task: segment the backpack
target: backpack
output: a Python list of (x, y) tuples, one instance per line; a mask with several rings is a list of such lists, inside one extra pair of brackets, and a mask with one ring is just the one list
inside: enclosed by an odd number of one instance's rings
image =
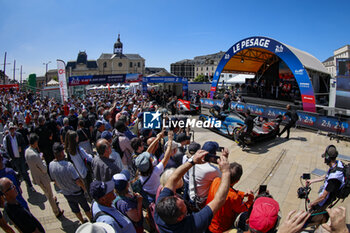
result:
[(342, 171), (344, 176), (344, 184), (342, 188), (341, 188), (337, 194), (337, 198), (344, 199), (348, 197), (350, 193), (350, 163), (348, 164), (344, 164), (343, 162), (343, 168), (338, 168), (337, 166), (337, 170)]
[(107, 215), (113, 218), (117, 224), (118, 224), (121, 229), (123, 229), (123, 227), (116, 218), (112, 215), (108, 213), (103, 211), (100, 211), (96, 213), (93, 217), (92, 222), (95, 223), (96, 221), (100, 216)]
[(112, 148), (118, 153), (119, 153), (121, 159), (122, 159), (124, 154), (120, 147), (119, 136), (120, 135), (115, 135), (112, 141)]

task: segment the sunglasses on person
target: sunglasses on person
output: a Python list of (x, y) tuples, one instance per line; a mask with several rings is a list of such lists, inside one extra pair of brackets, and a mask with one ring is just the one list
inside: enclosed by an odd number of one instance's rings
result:
[(17, 187), (13, 184), (11, 184), (9, 188), (3, 192), (5, 194), (9, 191), (16, 188)]

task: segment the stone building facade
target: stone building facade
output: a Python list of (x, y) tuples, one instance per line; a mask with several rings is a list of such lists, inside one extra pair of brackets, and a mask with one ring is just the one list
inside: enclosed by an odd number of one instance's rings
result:
[[(97, 60), (88, 60), (86, 51), (80, 51), (77, 57), (77, 61), (69, 61), (66, 66), (67, 76), (101, 75), (116, 74), (124, 74), (135, 73), (144, 74), (145, 70), (145, 59), (138, 54), (123, 54), (123, 44), (120, 40), (120, 35), (118, 35), (117, 41), (114, 45), (113, 49), (113, 53), (102, 53)], [(54, 76), (53, 72), (49, 73), (49, 71), (47, 75)]]
[(332, 77), (335, 77), (337, 74), (337, 68), (336, 59), (339, 58), (350, 58), (350, 45), (346, 45), (338, 49), (333, 52), (333, 56), (330, 57), (323, 62), (323, 64), (326, 68), (329, 73), (330, 73)]
[(190, 80), (192, 80), (198, 76), (201, 75), (207, 76), (211, 81), (212, 79), (215, 71), (222, 57), (225, 53), (221, 51), (217, 53), (194, 57), (194, 59), (187, 59), (176, 62), (171, 64), (171, 73), (175, 74), (175, 75), (188, 78)]

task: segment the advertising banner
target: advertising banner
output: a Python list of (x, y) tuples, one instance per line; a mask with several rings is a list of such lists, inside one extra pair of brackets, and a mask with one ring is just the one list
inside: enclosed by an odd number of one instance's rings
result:
[(68, 100), (68, 93), (66, 77), (66, 73), (65, 66), (66, 68), (64, 61), (60, 60), (57, 60), (57, 64), (58, 78), (60, 91), (62, 103), (63, 103)]
[(4, 85), (0, 85), (0, 89), (6, 89), (15, 88), (18, 92), (19, 88), (19, 84), (2, 84)]
[(117, 83), (124, 83), (126, 80), (126, 75), (124, 74), (118, 74), (114, 75), (100, 75), (80, 76), (73, 76), (69, 77), (69, 86), (89, 85), (96, 84), (103, 84), (112, 83), (110, 84)]
[(174, 77), (171, 76), (167, 77), (143, 77), (143, 82), (150, 83), (183, 83), (184, 80), (188, 81), (187, 80), (186, 78), (178, 77)]
[(270, 38), (262, 37), (251, 37), (242, 40), (233, 45), (224, 55), (218, 65), (213, 78), (211, 89), (210, 97), (212, 98), (216, 90), (221, 74), (229, 60), (239, 52), (246, 49), (253, 48), (260, 48), (265, 49), (273, 53), (286, 63), (289, 68), (292, 72), (298, 84), (302, 98), (303, 107), (304, 111), (312, 112), (316, 112), (314, 93), (313, 88), (308, 75), (303, 65), (297, 57), (288, 47), (281, 43), (277, 41)]
[(143, 89), (143, 93), (146, 94), (147, 92), (147, 84), (150, 83), (181, 83), (182, 85), (183, 93), (183, 97), (188, 97), (188, 82), (187, 78), (179, 77), (174, 77), (171, 76), (167, 77), (143, 77), (142, 83)]

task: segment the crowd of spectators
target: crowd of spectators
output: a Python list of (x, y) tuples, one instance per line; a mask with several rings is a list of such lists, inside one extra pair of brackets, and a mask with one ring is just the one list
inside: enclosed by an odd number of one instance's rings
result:
[[(88, 95), (83, 98), (70, 98), (62, 104), (52, 98), (42, 98), (34, 93), (11, 90), (0, 92), (0, 113), (3, 130), (2, 152), (0, 156), (0, 204), (16, 228), (22, 232), (46, 232), (41, 224), (31, 212), (26, 201), (23, 197), (20, 182), (25, 181), (29, 195), (34, 192), (42, 192), (47, 197), (54, 215), (60, 220), (66, 210), (61, 209), (49, 182), (53, 182), (67, 201), (70, 209), (82, 224), (76, 232), (87, 232), (102, 228), (107, 232), (112, 229), (116, 232), (145, 232), (144, 225), (148, 226), (148, 231), (155, 232), (274, 232), (287, 233), (300, 232), (310, 214), (304, 211), (289, 214), (284, 222), (279, 225), (279, 204), (269, 193), (259, 194), (237, 190), (235, 186), (243, 174), (243, 166), (235, 162), (228, 163), (229, 151), (225, 148), (220, 151), (218, 143), (213, 141), (191, 142), (190, 129), (175, 127), (170, 129), (155, 130), (143, 128), (143, 112), (147, 111), (154, 112), (165, 106), (169, 94), (154, 93), (147, 97), (125, 91), (121, 92)], [(332, 232), (345, 232), (345, 208), (334, 208), (328, 211), (332, 222), (328, 229)], [(0, 211), (0, 226), (7, 232), (15, 232), (4, 220)], [(204, 97), (207, 93), (198, 91), (195, 96)], [(41, 190), (35, 190), (32, 184), (38, 185)]]

